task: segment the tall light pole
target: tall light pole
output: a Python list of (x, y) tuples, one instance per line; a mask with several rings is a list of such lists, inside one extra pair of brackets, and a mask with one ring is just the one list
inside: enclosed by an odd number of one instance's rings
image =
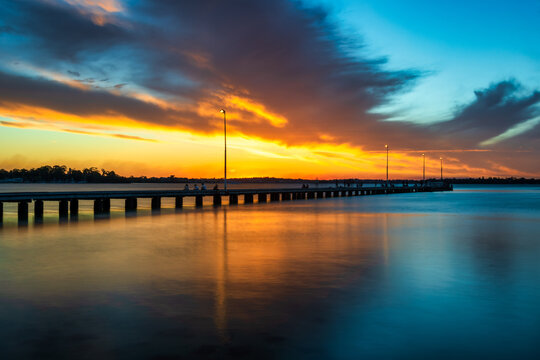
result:
[(386, 185), (388, 188), (388, 159), (389, 161), (388, 156), (388, 154), (389, 148), (387, 144), (385, 145), (386, 151), (386, 156), (387, 154), (386, 159)]
[(424, 183), (425, 181), (425, 155), (426, 154), (422, 153), (423, 161), (423, 177), (422, 179)]
[(443, 159), (444, 158), (440, 157), (441, 173), (441, 181), (443, 181)]
[(226, 192), (227, 188), (227, 141), (226, 122), (226, 112), (223, 108), (219, 111), (223, 114), (224, 128), (224, 189)]

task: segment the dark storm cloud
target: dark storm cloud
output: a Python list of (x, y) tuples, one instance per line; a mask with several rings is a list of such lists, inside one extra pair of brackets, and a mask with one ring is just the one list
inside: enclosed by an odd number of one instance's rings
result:
[(510, 80), (493, 84), (486, 89), (475, 91), (475, 100), (458, 111), (452, 120), (433, 127), (447, 137), (458, 139), (460, 143), (473, 146), (503, 133), (510, 128), (536, 116), (539, 112), (535, 106), (540, 103), (540, 92), (534, 91), (528, 94), (522, 94), (522, 86), (514, 80)]
[[(492, 149), (503, 148), (505, 141), (497, 142), (490, 145), (482, 145), (485, 141), (489, 140), (526, 121), (540, 115), (540, 95), (538, 91), (524, 89), (516, 80), (507, 80), (491, 84), (487, 88), (474, 91), (475, 99), (469, 103), (458, 107), (449, 120), (433, 124), (414, 124), (409, 122), (397, 121), (388, 122), (378, 121), (368, 128), (370, 135), (375, 139), (385, 139), (396, 148), (406, 150), (421, 150), (438, 149), (443, 150), (480, 148), (485, 149)], [(532, 136), (533, 131), (528, 131), (523, 134), (517, 135), (516, 139)]]
[[(316, 140), (321, 132), (335, 133), (341, 141), (360, 142), (369, 140), (366, 130), (374, 126), (379, 118), (367, 113), (370, 109), (385, 102), (387, 97), (409, 85), (419, 74), (414, 71), (386, 71), (382, 69), (384, 59), (369, 59), (351, 54), (362, 49), (339, 34), (327, 20), (323, 9), (304, 8), (300, 3), (282, 0), (270, 1), (237, 1), (140, 1), (126, 10), (134, 19), (128, 29), (111, 24), (100, 26), (74, 8), (42, 2), (21, 1), (11, 5), (15, 26), (24, 29), (27, 35), (43, 44), (43, 52), (54, 59), (74, 58), (78, 56), (84, 61), (81, 54), (96, 54), (113, 45), (130, 46), (138, 52), (137, 71), (131, 74), (134, 83), (170, 95), (196, 102), (202, 100), (221, 106), (217, 97), (203, 98), (218, 93), (242, 95), (247, 91), (249, 99), (262, 103), (271, 111), (289, 119), (289, 125), (282, 129), (277, 129), (262, 121), (242, 122), (241, 131), (290, 143), (299, 143)], [(206, 129), (207, 122), (191, 121), (196, 130)], [(147, 121), (152, 122), (161, 116), (148, 116)]]
[(203, 128), (208, 125), (194, 113), (164, 109), (156, 105), (131, 98), (117, 95), (102, 91), (91, 91), (75, 88), (45, 79), (17, 76), (0, 72), (0, 104), (11, 106), (18, 104), (50, 109), (58, 112), (82, 116), (93, 116), (97, 115), (114, 116), (121, 115), (144, 123), (180, 127), (190, 126), (195, 118), (199, 120), (199, 126)]
[[(360, 44), (352, 45), (329, 23), (323, 10), (302, 7), (300, 3), (288, 1), (213, 1), (184, 2), (170, 1), (147, 1), (132, 10), (150, 15), (160, 22), (159, 36), (151, 43), (160, 50), (154, 59), (161, 69), (179, 70), (207, 88), (223, 89), (222, 84), (232, 85), (228, 92), (247, 90), (250, 98), (265, 104), (268, 108), (288, 118), (290, 124), (282, 129), (266, 128), (266, 124), (245, 124), (243, 130), (249, 132), (261, 132), (289, 142), (313, 141), (314, 133), (328, 130), (328, 123), (333, 125), (333, 132), (345, 135), (358, 129), (358, 123), (374, 122), (378, 118), (367, 113), (371, 109), (385, 102), (387, 97), (409, 85), (419, 74), (415, 71), (386, 71), (381, 68), (385, 59), (371, 59), (350, 55), (361, 50)], [(146, 81), (146, 85), (164, 91), (163, 84), (167, 84), (167, 72), (158, 72)]]
[[(523, 95), (521, 87), (515, 80), (503, 81), (475, 93), (475, 100), (459, 108), (451, 120), (435, 125), (420, 125), (407, 122), (384, 122), (382, 117), (370, 113), (371, 109), (386, 102), (388, 97), (412, 85), (419, 72), (415, 71), (390, 72), (382, 69), (385, 60), (352, 56), (345, 38), (336, 32), (321, 9), (306, 9), (293, 2), (254, 2), (234, 1), (226, 4), (218, 2), (148, 2), (144, 10), (168, 24), (181, 24), (179, 28), (164, 26), (171, 32), (163, 32), (160, 37), (162, 47), (170, 50), (164, 59), (158, 59), (160, 64), (170, 68), (181, 67), (183, 71), (193, 74), (204, 84), (233, 83), (236, 87), (248, 90), (251, 96), (289, 119), (289, 124), (279, 130), (264, 123), (242, 123), (242, 130), (247, 133), (260, 134), (291, 144), (315, 141), (321, 132), (335, 136), (336, 141), (362, 145), (367, 149), (378, 149), (385, 143), (392, 143), (395, 148), (406, 150), (441, 149), (475, 149), (483, 142), (532, 117), (540, 97), (539, 92)], [(187, 49), (190, 53), (203, 54), (213, 67), (198, 69), (183, 55)], [(457, 156), (465, 161), (476, 157), (465, 153)], [(155, 78), (151, 82), (163, 84)]]
[(118, 25), (108, 23), (101, 26), (92, 21), (90, 17), (86, 16), (73, 7), (61, 2), (48, 2), (36, 0), (18, 0), (3, 3), (0, 19), (20, 35), (27, 36), (35, 42), (35, 46), (40, 46), (39, 50), (59, 59), (72, 59), (81, 52), (89, 50), (93, 51), (106, 49), (114, 44), (127, 41), (130, 36), (128, 32)]

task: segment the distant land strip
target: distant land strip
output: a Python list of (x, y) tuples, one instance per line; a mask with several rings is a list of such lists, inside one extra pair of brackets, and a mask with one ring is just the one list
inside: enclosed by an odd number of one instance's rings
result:
[[(0, 169), (0, 183), (223, 183), (223, 178), (199, 178), (177, 177), (173, 175), (166, 177), (129, 176), (129, 177), (119, 175), (112, 171), (91, 167), (80, 170), (58, 165), (51, 166), (47, 165), (38, 168), (26, 169), (14, 169), (10, 170)], [(253, 177), (249, 178), (229, 178), (228, 183), (300, 183), (319, 184), (339, 183), (384, 182), (384, 179), (362, 179), (358, 178), (322, 180), (316, 179), (261, 177)], [(445, 178), (444, 181), (456, 184), (540, 184), (540, 179), (531, 178), (501, 177), (482, 177), (478, 178)], [(440, 178), (430, 178), (426, 181), (440, 181)], [(389, 181), (397, 182), (404, 181), (400, 179), (394, 179)]]

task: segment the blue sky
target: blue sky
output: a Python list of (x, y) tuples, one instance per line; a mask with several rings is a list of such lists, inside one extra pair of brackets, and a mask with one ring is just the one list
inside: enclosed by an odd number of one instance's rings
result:
[(381, 110), (390, 110), (398, 112), (397, 118), (420, 122), (446, 120), (455, 108), (474, 99), (473, 90), (486, 87), (489, 83), (514, 78), (527, 87), (533, 88), (540, 83), (540, 1), (533, 0), (517, 1), (439, 1), (417, 0), (406, 1), (384, 0), (314, 0), (312, 4), (319, 4), (332, 9), (331, 15), (344, 33), (356, 33), (356, 37), (364, 40), (365, 47), (361, 52), (373, 56), (382, 56), (388, 59), (387, 67), (391, 69), (415, 68), (426, 72), (426, 76), (420, 79), (412, 91), (397, 97), (395, 103), (382, 105)]

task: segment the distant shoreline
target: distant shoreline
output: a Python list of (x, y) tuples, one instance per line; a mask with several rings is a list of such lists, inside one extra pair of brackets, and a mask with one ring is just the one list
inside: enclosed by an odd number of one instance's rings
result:
[[(82, 184), (87, 183), (93, 184), (102, 183), (224, 183), (222, 178), (191, 178), (171, 176), (167, 177), (148, 177), (144, 176), (136, 177), (132, 176), (128, 177), (118, 175), (114, 171), (100, 170), (96, 168), (87, 168), (82, 170), (72, 169), (65, 166), (54, 165), (30, 169), (18, 169), (8, 170), (0, 169), (0, 183), (59, 183), (63, 184), (70, 183)], [(250, 178), (231, 178), (226, 180), (231, 184), (253, 184), (278, 183), (333, 184), (337, 182), (346, 184), (386, 182), (384, 179), (362, 179), (356, 178), (323, 180), (315, 179), (263, 177), (254, 177)], [(483, 177), (479, 178), (444, 178), (444, 182), (455, 184), (540, 184), (540, 179), (531, 178), (501, 177)], [(421, 182), (421, 180), (399, 179), (391, 179), (390, 182), (400, 183), (405, 181), (411, 183)], [(440, 178), (429, 178), (425, 181), (440, 181)]]
[[(176, 178), (172, 181), (168, 178), (149, 178), (143, 179), (134, 177), (132, 182), (131, 178), (127, 178), (123, 181), (73, 181), (69, 180), (61, 181), (31, 181), (15, 178), (13, 179), (0, 179), (0, 184), (183, 184), (187, 183), (192, 184), (223, 184), (223, 179), (205, 178), (184, 179)], [(237, 179), (227, 179), (228, 184), (274, 184), (278, 183), (289, 184), (334, 184), (337, 182), (341, 184), (374, 183), (385, 183), (387, 180), (377, 179), (341, 179), (323, 180), (301, 179), (273, 178), (239, 178)], [(442, 180), (445, 182), (461, 185), (540, 185), (540, 179), (482, 179), (451, 178)], [(421, 183), (423, 180), (405, 180), (395, 179), (388, 182), (393, 183), (398, 183), (407, 182), (411, 184), (416, 183)], [(429, 178), (425, 182), (439, 182), (441, 179)]]

